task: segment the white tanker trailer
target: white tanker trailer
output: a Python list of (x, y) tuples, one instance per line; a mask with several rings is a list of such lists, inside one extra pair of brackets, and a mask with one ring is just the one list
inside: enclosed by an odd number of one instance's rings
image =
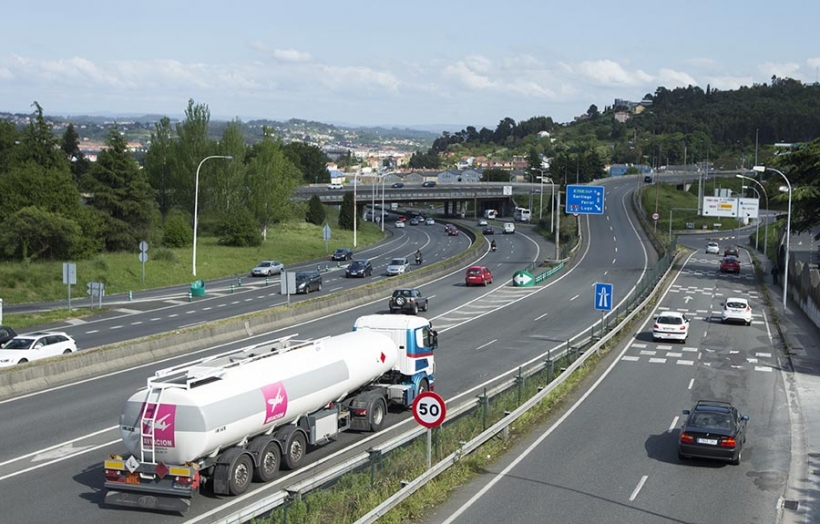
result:
[(111, 455), (104, 465), (107, 504), (150, 509), (186, 512), (194, 495), (203, 484), (210, 482), (216, 495), (237, 495), (246, 492), (252, 481), (265, 482), (274, 479), (282, 463), (287, 469), (298, 469), (308, 447), (333, 441), (342, 430), (377, 431), (383, 429), (389, 404), (409, 408), (419, 392), (433, 389), (435, 365), (432, 351), (437, 347), (437, 335), (426, 318), (395, 315), (372, 315), (358, 318), (353, 332), (309, 341), (297, 341), (287, 337), (157, 371), (146, 386), (128, 399), (120, 417), (120, 434), (130, 456)]

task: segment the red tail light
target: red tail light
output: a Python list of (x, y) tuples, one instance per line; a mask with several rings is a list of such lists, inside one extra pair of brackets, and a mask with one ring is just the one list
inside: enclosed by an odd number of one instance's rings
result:
[(659, 326), (658, 324), (654, 324), (653, 327), (653, 329), (657, 330), (658, 328), (659, 330)]
[(750, 311), (751, 310), (750, 306), (747, 305), (746, 310), (746, 311)]
[(686, 326), (684, 325), (683, 325), (678, 329), (682, 331), (686, 330)]
[(694, 437), (685, 432), (680, 435), (680, 442), (683, 443), (694, 443), (695, 440)]
[(104, 471), (106, 482), (127, 482), (125, 477), (124, 472), (118, 470), (106, 469)]
[(728, 437), (726, 438), (721, 440), (719, 444), (722, 447), (732, 448), (736, 447), (737, 443), (735, 438), (733, 437)]
[(354, 411), (354, 415), (359, 416), (367, 416), (368, 412), (368, 410), (366, 409), (355, 409)]
[(174, 478), (174, 486), (185, 487), (189, 487), (193, 484), (193, 480), (192, 477), (178, 476)]

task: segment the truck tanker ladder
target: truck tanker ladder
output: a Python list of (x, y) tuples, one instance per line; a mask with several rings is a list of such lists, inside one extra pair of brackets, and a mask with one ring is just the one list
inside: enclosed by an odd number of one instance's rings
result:
[(140, 421), (140, 461), (144, 463), (147, 462), (146, 453), (150, 453), (150, 462), (155, 462), (155, 436), (156, 429), (155, 424), (159, 410), (164, 388), (150, 388), (149, 386), (146, 396)]
[(323, 338), (312, 340), (294, 340), (298, 333), (288, 336), (226, 352), (156, 371), (154, 376), (149, 378), (147, 382), (149, 391), (155, 388), (166, 388), (173, 387), (188, 389), (221, 379), (230, 369), (268, 358), (312, 344), (320, 342)]

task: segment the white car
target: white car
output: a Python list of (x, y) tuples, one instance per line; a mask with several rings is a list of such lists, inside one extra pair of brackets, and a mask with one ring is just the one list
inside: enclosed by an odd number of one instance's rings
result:
[(425, 222), (425, 224), (429, 226), (437, 224), (433, 218), (427, 218)]
[(718, 243), (716, 242), (708, 242), (705, 248), (705, 253), (708, 254), (719, 254), (720, 252), (720, 248)]
[(70, 353), (77, 351), (76, 342), (72, 337), (62, 332), (34, 332), (29, 334), (19, 335), (5, 343), (0, 350), (0, 367), (6, 367)]
[(327, 186), (328, 191), (329, 190), (336, 190), (343, 189), (343, 185), (340, 183), (332, 183)]
[(479, 219), (477, 223), (478, 226), (487, 226), (488, 224), (487, 220), (483, 219)]
[(513, 223), (507, 222), (508, 223), (504, 223), (503, 232), (503, 234), (514, 234), (515, 232), (515, 226)]
[(653, 327), (653, 340), (680, 340), (684, 343), (688, 337), (688, 333), (690, 321), (684, 313), (668, 311), (659, 314), (655, 319)]
[(284, 270), (284, 266), (281, 262), (275, 261), (267, 260), (261, 262), (251, 270), (251, 276), (255, 277), (279, 275)]
[(405, 228), (406, 226), (404, 221), (396, 221), (395, 223), (395, 227), (398, 228)]
[(405, 257), (392, 259), (389, 265), (387, 266), (386, 271), (387, 276), (392, 276), (404, 274), (409, 268), (409, 260)]
[(721, 322), (726, 323), (732, 321), (739, 321), (745, 323), (747, 326), (751, 324), (752, 320), (752, 311), (747, 299), (736, 297), (727, 298), (723, 305), (721, 317)]

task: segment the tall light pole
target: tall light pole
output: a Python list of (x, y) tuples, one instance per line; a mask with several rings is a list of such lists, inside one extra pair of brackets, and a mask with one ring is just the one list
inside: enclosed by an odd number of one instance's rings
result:
[[(791, 209), (792, 197), (792, 189), (788, 178), (780, 171), (774, 168), (757, 165), (753, 167), (754, 171), (759, 172), (772, 171), (780, 175), (786, 183), (785, 190), (788, 191), (787, 229), (786, 234), (786, 244), (785, 263), (783, 283), (783, 306), (785, 311), (787, 304), (787, 297), (789, 266), (790, 234)], [(783, 191), (783, 187), (781, 185), (781, 191)]]
[[(758, 217), (756, 228), (755, 245), (756, 252), (757, 250), (758, 252), (759, 229), (759, 225), (760, 221)], [(748, 189), (752, 189), (757, 195), (759, 202), (760, 194), (754, 186), (743, 185), (742, 190)]]
[(357, 216), (358, 212), (357, 199), (357, 188), (358, 182), (357, 180), (358, 174), (354, 173), (353, 185), (354, 187), (354, 202), (353, 231), (353, 248), (357, 248)]
[[(555, 220), (555, 185), (553, 180), (549, 177), (544, 177), (543, 174), (540, 178), (542, 183), (541, 192), (543, 197), (543, 181), (546, 180), (551, 184), (551, 232), (554, 232)], [(541, 218), (539, 213), (539, 220)]]
[(210, 159), (219, 159), (232, 160), (232, 156), (218, 155), (211, 155), (213, 156), (208, 156), (202, 159), (197, 168), (195, 178), (195, 202), (193, 222), (193, 245), (192, 268), (193, 275), (196, 276), (196, 257), (197, 239), (198, 217), (198, 190), (200, 169), (205, 162)]
[[(749, 180), (757, 184), (762, 190), (766, 200), (766, 218), (764, 236), (764, 253), (768, 255), (768, 229), (769, 203), (767, 193), (764, 186), (757, 180), (753, 178), (738, 174), (736, 174), (737, 179), (738, 178)], [(757, 250), (757, 243), (756, 248)]]

